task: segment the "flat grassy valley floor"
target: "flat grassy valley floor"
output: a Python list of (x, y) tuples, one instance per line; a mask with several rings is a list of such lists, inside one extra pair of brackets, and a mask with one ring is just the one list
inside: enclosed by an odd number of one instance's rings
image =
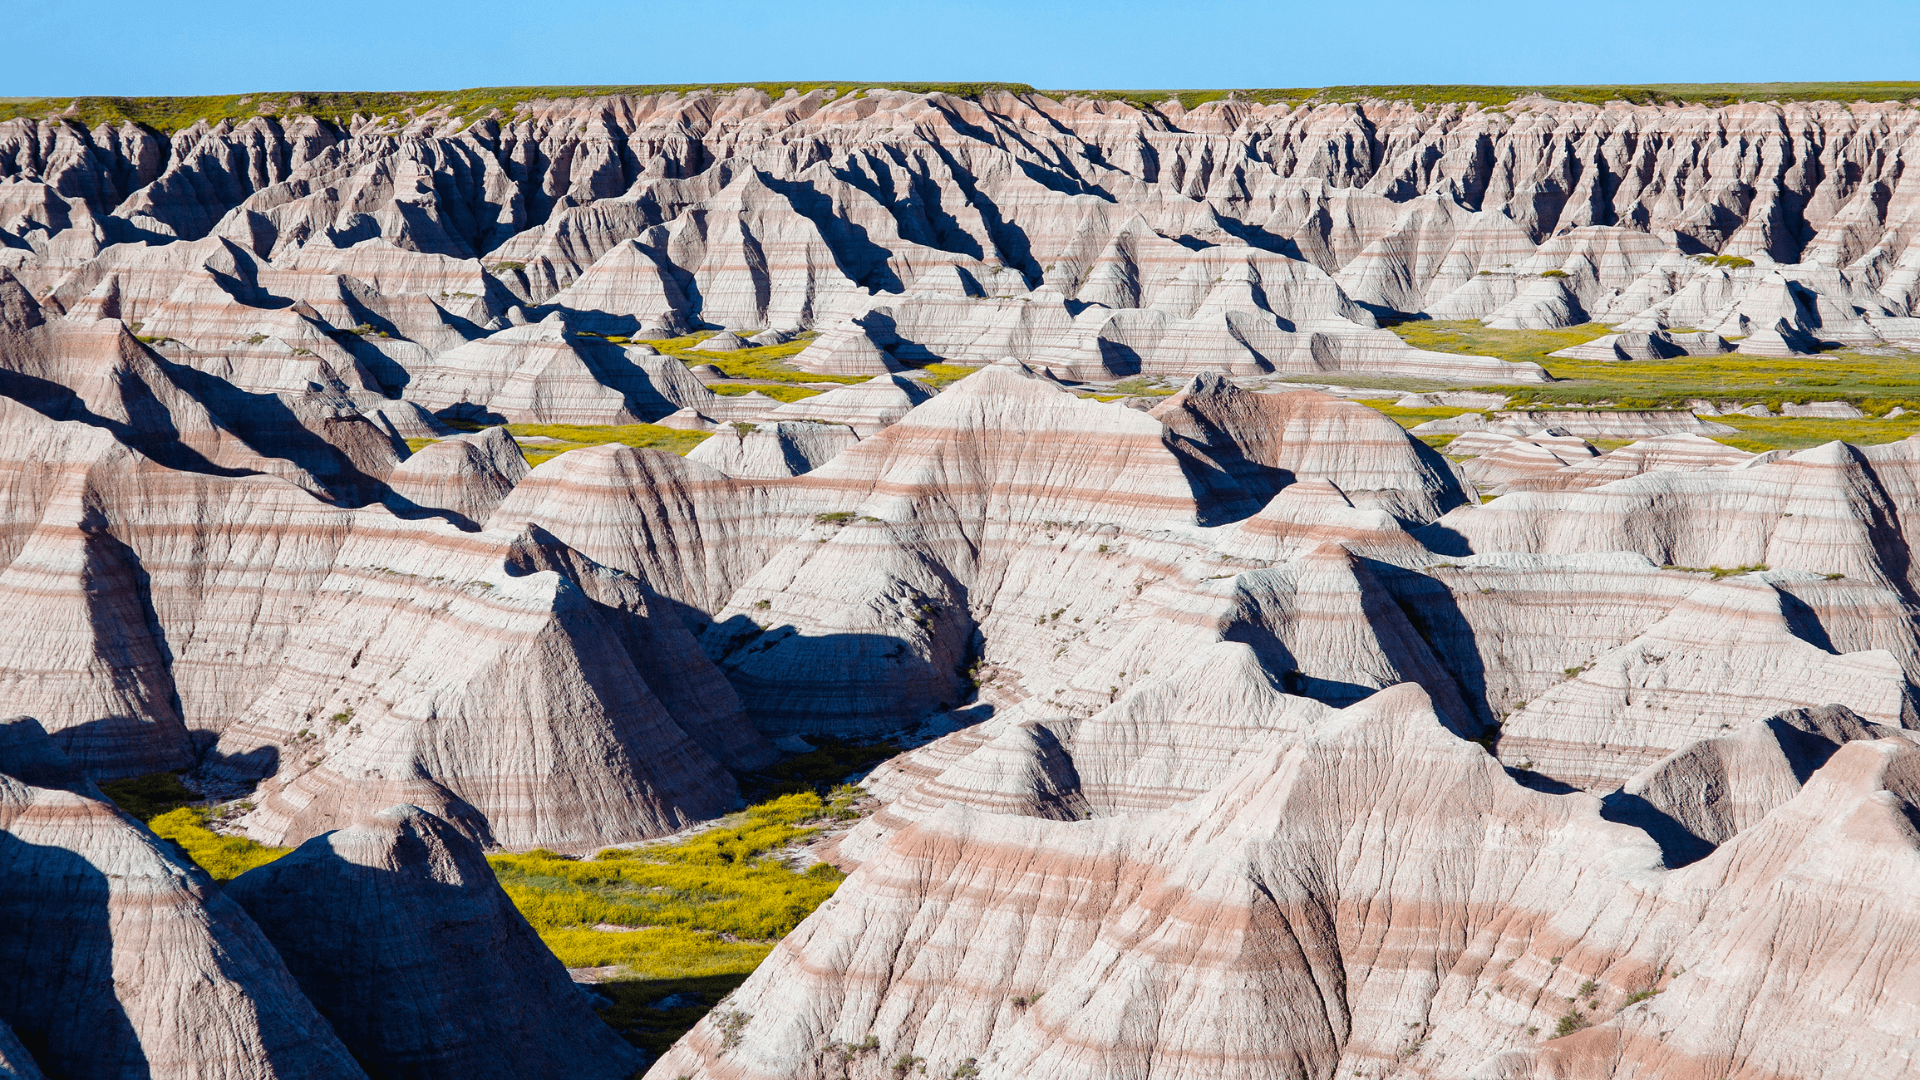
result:
[[(488, 856), (507, 896), (558, 958), (611, 1002), (599, 1015), (631, 1042), (656, 1057), (749, 976), (785, 935), (832, 894), (846, 875), (805, 855), (806, 847), (850, 827), (872, 808), (861, 789), (844, 782), (899, 751), (890, 744), (861, 745), (820, 738), (818, 748), (737, 779), (751, 806), (663, 841), (607, 849), (585, 859), (542, 850)], [(108, 797), (221, 883), (290, 852), (218, 830), (223, 823), (253, 808), (249, 801), (207, 805), (172, 772), (101, 784)]]
[[(1783, 417), (1715, 416), (1714, 421), (1740, 429), (1740, 435), (1717, 436), (1717, 440), (1745, 450), (1801, 449), (1840, 439), (1860, 446), (1896, 441), (1920, 432), (1920, 353), (1893, 349), (1836, 349), (1805, 357), (1773, 359), (1740, 356), (1688, 357), (1654, 361), (1589, 361), (1554, 358), (1549, 353), (1613, 332), (1599, 323), (1556, 331), (1507, 331), (1486, 328), (1476, 321), (1452, 322), (1418, 320), (1390, 327), (1410, 344), (1423, 349), (1539, 363), (1556, 380), (1552, 383), (1478, 388), (1509, 395), (1511, 409), (1582, 404), (1603, 408), (1682, 408), (1695, 399), (1741, 405), (1764, 404), (1776, 414), (1786, 402), (1847, 401), (1869, 415), (1865, 420), (1837, 420)], [(1382, 408), (1407, 426), (1472, 409), (1405, 409)], [(1356, 385), (1401, 391), (1460, 388), (1406, 380), (1359, 381)], [(1908, 415), (1888, 419), (1883, 416), (1898, 406)]]

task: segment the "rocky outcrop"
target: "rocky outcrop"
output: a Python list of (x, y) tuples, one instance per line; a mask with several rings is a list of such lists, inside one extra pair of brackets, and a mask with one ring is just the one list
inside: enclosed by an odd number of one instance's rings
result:
[(561, 314), (555, 313), (539, 323), (512, 328), (441, 354), (409, 386), (410, 398), (430, 410), (498, 422), (541, 423), (628, 424), (658, 418), (681, 407), (660, 395), (646, 372), (629, 361), (622, 351), (595, 338), (583, 338), (572, 332)]
[[(0, 1020), (50, 1075), (89, 1078), (173, 1077), (360, 1077), (364, 1073), (302, 993), (273, 947), (244, 912), (168, 845), (116, 810), (58, 750), (33, 718), (0, 720), (0, 958)], [(34, 1061), (19, 1062), (1, 1039), (0, 1052), (20, 1075), (35, 1076)]]
[[(368, 512), (318, 589), (277, 673), (215, 747), (216, 773), (246, 780), (270, 774), (246, 823), (250, 834), (274, 844), (296, 843), (403, 798), (451, 820), (485, 843), (575, 851), (667, 833), (723, 811), (739, 798), (731, 777), (668, 713), (625, 647), (648, 639), (622, 632), (627, 618), (672, 618), (644, 608), (610, 611), (566, 572), (521, 564), (513, 535), (485, 533), (471, 539), (442, 525), (377, 517)], [(689, 724), (715, 715), (694, 713)]]
[(1734, 733), (1688, 745), (1633, 776), (1608, 801), (1615, 818), (1644, 828), (1662, 845), (1668, 865), (1681, 865), (1696, 860), (1749, 827), (1759, 824), (1770, 811), (1794, 798), (1810, 777), (1844, 745), (1859, 739), (1912, 738), (1898, 729), (1866, 722), (1844, 706), (1825, 706), (1813, 709), (1796, 709), (1746, 725)]
[[(1900, 1056), (1901, 1023), (1848, 1035), (1839, 1058), (1803, 1057), (1806, 1047), (1837, 1047), (1829, 1026), (1862, 1009), (1890, 1020), (1911, 1010), (1901, 989), (1856, 981), (1889, 961), (1860, 946), (1909, 921), (1898, 877), (1920, 853), (1909, 825), (1911, 745), (1892, 739), (1842, 746), (1797, 794), (1693, 867), (1668, 871), (1645, 834), (1604, 821), (1598, 799), (1542, 794), (1519, 785), (1479, 748), (1444, 733), (1416, 689), (1401, 686), (1324, 720), (1294, 748), (1269, 750), (1194, 803), (1142, 818), (1070, 823), (947, 808), (898, 835), (771, 956), (717, 1017), (709, 1017), (652, 1070), (651, 1076), (839, 1076), (841, 1047), (878, 1042), (872, 1066), (852, 1055), (859, 1076), (903, 1055), (988, 1076), (1399, 1074), (1639, 1076), (1716, 1066), (1835, 1078)], [(1847, 930), (1827, 933), (1817, 911), (1843, 892), (1862, 906)], [(1844, 874), (1871, 865), (1874, 883), (1854, 892)], [(1754, 945), (1781, 935), (1795, 942), (1792, 953)], [(1809, 1007), (1805, 978), (1828, 994)]]
[(765, 425), (736, 425), (723, 428), (686, 455), (689, 461), (697, 461), (735, 478), (762, 480), (786, 478), (812, 471), (858, 441), (858, 437), (849, 426), (820, 422), (782, 422)]
[(1276, 491), (1298, 478), (1329, 480), (1355, 505), (1382, 509), (1408, 521), (1427, 522), (1465, 501), (1465, 496), (1443, 460), (1372, 409), (1309, 391), (1275, 394), (1250, 394), (1211, 373), (1201, 375), (1150, 413), (1172, 431), (1203, 445), (1264, 503), (1267, 491)]
[(848, 425), (863, 439), (902, 419), (911, 409), (932, 398), (932, 392), (913, 380), (890, 374), (876, 376), (867, 382), (832, 390), (780, 406), (773, 414), (775, 420), (797, 419)]
[(501, 889), (478, 847), (447, 823), (414, 806), (389, 808), (308, 841), (291, 854), (239, 877), (226, 888), (283, 956), (297, 983), (372, 1077), (629, 1078), (642, 1057), (595, 1016), (586, 999)]
[(529, 470), (518, 445), (503, 427), (492, 427), (477, 433), (455, 435), (433, 443), (412, 454), (387, 477), (393, 496), (388, 505), (403, 516), (417, 510), (444, 512), (453, 524), (475, 530), (506, 497), (513, 487)]

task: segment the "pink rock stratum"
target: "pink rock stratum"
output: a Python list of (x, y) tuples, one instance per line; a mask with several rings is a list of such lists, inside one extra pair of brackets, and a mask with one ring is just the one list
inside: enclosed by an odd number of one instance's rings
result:
[[(0, 716), (0, 1078), (492, 1078), (878, 1080), (903, 1076), (1116, 1080), (1894, 1080), (1920, 1071), (1920, 440), (1752, 453), (1725, 444), (1738, 405), (1507, 412), (1504, 389), (1548, 379), (1540, 365), (1414, 349), (1380, 322), (1397, 313), (1531, 332), (1605, 321), (1614, 332), (1556, 354), (1571, 363), (1790, 358), (1837, 343), (1883, 352), (1920, 346), (1920, 110), (1905, 104), (1431, 106), (1220, 101), (1192, 109), (1005, 92), (766, 95), (752, 90), (534, 101), (488, 119), (254, 117), (155, 132), (42, 118), (0, 122)], [(810, 736), (910, 743), (861, 781), (880, 806), (825, 852), (853, 876), (661, 1061), (644, 1063), (593, 1012), (490, 875), (486, 850), (587, 851), (669, 835), (740, 806), (741, 781)], [(167, 770), (248, 808), (237, 828), (298, 852), (221, 887), (105, 799), (97, 784)], [(1293, 378), (1431, 380), (1406, 408), (1475, 410), (1406, 430), (1343, 386), (1302, 389)], [(1792, 406), (1794, 423), (1868, 423), (1839, 400)], [(786, 345), (784, 388), (751, 374)]]

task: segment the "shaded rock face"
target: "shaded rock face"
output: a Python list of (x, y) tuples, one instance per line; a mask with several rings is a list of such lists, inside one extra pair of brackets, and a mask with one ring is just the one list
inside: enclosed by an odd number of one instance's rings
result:
[(635, 582), (597, 581), (601, 568), (531, 551), (539, 539), (498, 533), (464, 534), (436, 524), (380, 516), (360, 521), (289, 645), (287, 660), (237, 723), (223, 731), (203, 771), (215, 782), (266, 778), (247, 828), (260, 839), (282, 844), (300, 842), (402, 797), (428, 805), (486, 844), (577, 851), (668, 833), (723, 811), (739, 799), (734, 782), (702, 742), (734, 760), (752, 755), (723, 693), (707, 693), (702, 706), (681, 713), (689, 727), (707, 727), (698, 741), (670, 714), (639, 669), (644, 666), (680, 701), (711, 668), (670, 626), (654, 630), (632, 624), (671, 618)]
[(297, 983), (372, 1077), (460, 1078), (629, 1077), (642, 1058), (595, 1015), (559, 964), (499, 887), (479, 848), (444, 820), (403, 804), (308, 841), (288, 856), (239, 877), (226, 888), (286, 959)]
[(0, 720), (0, 1018), (13, 1037), (0, 1037), (0, 1057), (21, 1076), (48, 1075), (83, 1078), (188, 1077), (355, 1077), (364, 1074), (301, 992), (273, 947), (243, 911), (164, 843), (115, 809), (64, 755), (31, 717)]
[(1732, 734), (1691, 744), (1629, 778), (1608, 802), (1608, 817), (1642, 827), (1660, 842), (1669, 865), (1683, 865), (1703, 857), (1720, 844), (1760, 821), (1770, 811), (1791, 799), (1844, 744), (1861, 739), (1912, 739), (1902, 729), (1867, 722), (1843, 706), (1825, 706), (1813, 709), (1796, 709), (1745, 726)]
[(34, 1060), (9, 1027), (0, 1022), (0, 1076), (10, 1080), (44, 1080), (44, 1075)]

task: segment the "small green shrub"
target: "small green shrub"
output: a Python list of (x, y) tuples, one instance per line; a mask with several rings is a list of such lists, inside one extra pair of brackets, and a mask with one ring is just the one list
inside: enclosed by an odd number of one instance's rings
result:
[(526, 264), (522, 262), (509, 260), (504, 260), (494, 264), (491, 269), (494, 274), (504, 274), (524, 269)]
[(743, 1040), (746, 1027), (752, 1018), (751, 1014), (737, 1009), (733, 1009), (715, 1014), (715, 1026), (722, 1032), (721, 1051), (723, 1052), (737, 1048)]
[(1565, 271), (1555, 269), (1542, 272), (1539, 276), (1542, 278), (1565, 278), (1569, 276)]
[(1769, 570), (1768, 564), (1757, 563), (1733, 568), (1713, 567), (1691, 567), (1672, 564), (1663, 564), (1660, 569), (1694, 573), (1710, 574), (1715, 581), (1728, 577)]
[(1560, 1038), (1591, 1026), (1591, 1020), (1577, 1009), (1570, 1009), (1558, 1019), (1555, 1032), (1552, 1038)]

